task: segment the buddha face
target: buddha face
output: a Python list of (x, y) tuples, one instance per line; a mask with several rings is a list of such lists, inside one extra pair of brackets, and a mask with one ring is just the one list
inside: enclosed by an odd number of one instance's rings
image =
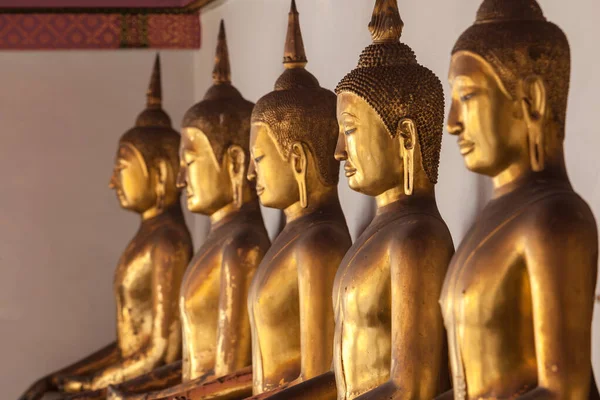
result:
[(233, 200), (232, 187), (226, 166), (228, 162), (228, 155), (224, 154), (222, 166), (219, 163), (213, 149), (207, 137), (200, 129), (189, 127), (183, 129), (180, 151), (180, 170), (177, 182), (179, 187), (186, 189), (187, 208), (192, 212), (210, 215), (224, 207)]
[(494, 177), (507, 170), (514, 164), (527, 162), (528, 158), (527, 126), (524, 120), (521, 102), (513, 100), (492, 68), (483, 58), (470, 52), (463, 51), (455, 53), (450, 66), (449, 79), (452, 90), (452, 101), (448, 123), (448, 133), (458, 136), (458, 144), (468, 170)]
[(279, 145), (274, 141), (270, 133), (270, 129), (265, 123), (253, 123), (251, 133), (251, 159), (248, 177), (249, 180), (256, 180), (256, 190), (262, 205), (268, 207), (280, 209), (285, 209), (295, 203), (299, 200), (299, 189), (293, 173), (291, 161), (285, 160), (279, 149)]
[(128, 143), (122, 143), (119, 147), (115, 161), (115, 165), (109, 186), (116, 191), (117, 197), (122, 208), (141, 213), (149, 209), (155, 205), (156, 201), (156, 196), (150, 185), (150, 180), (149, 171), (141, 153), (132, 145)]
[(339, 138), (335, 155), (337, 160), (345, 162), (344, 170), (350, 186), (355, 191), (371, 196), (377, 196), (400, 184), (403, 170), (399, 139), (391, 137), (380, 117), (366, 101), (353, 93), (343, 92), (338, 95), (337, 102), (337, 115), (340, 128)]

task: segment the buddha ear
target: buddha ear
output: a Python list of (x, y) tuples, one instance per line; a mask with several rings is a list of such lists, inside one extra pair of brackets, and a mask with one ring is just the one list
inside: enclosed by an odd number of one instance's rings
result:
[(545, 166), (544, 132), (543, 129), (544, 118), (546, 114), (547, 95), (545, 85), (543, 79), (537, 75), (531, 75), (522, 81), (523, 97), (521, 104), (523, 111), (524, 119), (527, 126), (528, 133), (529, 149), (531, 164), (533, 170), (538, 172), (543, 170)]
[(415, 145), (417, 138), (417, 129), (413, 120), (409, 118), (404, 118), (399, 122), (397, 130), (398, 130), (397, 135), (400, 142), (400, 155), (403, 161), (404, 179), (404, 191), (406, 195), (413, 195), (414, 186), (414, 157)]
[(232, 145), (227, 149), (228, 159), (228, 172), (232, 186), (233, 200), (235, 205), (238, 209), (242, 207), (243, 203), (243, 196), (244, 180), (246, 176), (246, 154), (243, 148), (238, 145)]
[(166, 184), (168, 177), (169, 172), (166, 160), (160, 159), (157, 165), (156, 185), (157, 207), (159, 210), (163, 210), (165, 205), (166, 188)]
[(290, 157), (290, 161), (292, 165), (293, 173), (298, 185), (301, 206), (304, 208), (308, 207), (307, 181), (306, 177), (307, 173), (307, 154), (305, 148), (301, 142), (294, 142), (292, 146)]

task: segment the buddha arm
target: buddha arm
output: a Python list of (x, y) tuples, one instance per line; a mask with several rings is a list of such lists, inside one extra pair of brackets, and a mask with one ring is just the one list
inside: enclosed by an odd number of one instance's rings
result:
[(175, 333), (171, 331), (175, 321), (178, 317), (177, 301), (181, 277), (188, 260), (187, 251), (176, 244), (165, 241), (156, 244), (152, 257), (153, 262), (152, 279), (152, 328), (151, 335), (146, 345), (136, 353), (111, 364), (86, 377), (68, 379), (64, 382), (63, 390), (70, 391), (94, 390), (104, 388), (111, 384), (117, 384), (151, 371), (164, 361), (167, 354), (169, 340)]
[(80, 375), (87, 374), (119, 360), (119, 351), (116, 342), (114, 342), (101, 349), (80, 361), (74, 364), (40, 379), (31, 386), (18, 400), (38, 400), (47, 392), (57, 389), (65, 376)]
[(164, 389), (181, 383), (182, 375), (182, 361), (177, 362), (166, 365), (156, 369), (149, 373), (115, 386), (111, 386), (107, 398), (111, 400), (128, 397), (127, 395), (139, 393), (144, 393)]
[(332, 241), (331, 237), (340, 237), (330, 230), (321, 230), (312, 234), (303, 241), (303, 245), (298, 248), (296, 255), (298, 274), (300, 325), (301, 363), (301, 373), (299, 379), (292, 384), (313, 378), (330, 371), (333, 358), (333, 344), (335, 327), (332, 300), (333, 284), (337, 270), (348, 248)]
[(251, 237), (240, 237), (232, 242), (226, 250), (221, 271), (219, 303), (219, 317), (215, 359), (214, 376), (219, 377), (228, 375), (252, 364), (251, 351), (251, 336), (247, 302), (249, 288), (255, 272), (264, 255), (264, 251), (257, 245), (248, 246), (255, 239)]
[(79, 375), (93, 372), (119, 359), (120, 355), (116, 341), (99, 350), (76, 363), (53, 374), (55, 384), (60, 378), (60, 376), (69, 375)]
[(531, 216), (534, 227), (531, 233), (523, 236), (523, 254), (529, 275), (533, 308), (533, 322), (538, 379), (538, 388), (518, 398), (522, 400), (545, 399), (559, 399), (564, 400), (588, 398), (591, 379), (591, 326), (597, 270), (598, 241), (596, 228), (590, 211), (578, 209), (572, 205), (556, 198), (541, 211)]
[(447, 268), (454, 251), (449, 241), (435, 232), (439, 224), (422, 224), (401, 235), (392, 246), (389, 254), (391, 281), (391, 363), (390, 380), (357, 398), (361, 400), (378, 399), (433, 399), (439, 392), (440, 380), (443, 370), (445, 333), (438, 302)]

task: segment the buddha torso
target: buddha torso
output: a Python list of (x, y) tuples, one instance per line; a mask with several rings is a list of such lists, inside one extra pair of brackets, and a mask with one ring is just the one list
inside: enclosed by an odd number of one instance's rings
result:
[[(128, 358), (140, 351), (150, 341), (154, 327), (154, 314), (153, 293), (154, 267), (158, 259), (166, 257), (174, 261), (169, 283), (164, 283), (178, 288), (192, 251), (192, 243), (180, 209), (174, 207), (143, 223), (119, 260), (114, 279), (114, 287), (117, 309), (117, 330), (118, 344), (122, 358)], [(172, 312), (173, 317), (168, 323), (169, 329), (165, 336), (167, 346), (165, 363), (175, 361), (180, 355), (181, 340), (180, 333), (180, 322), (176, 312)], [(171, 301), (176, 311), (176, 295)], [(166, 254), (164, 248), (172, 249), (173, 253)]]
[[(252, 284), (248, 300), (252, 331), (253, 351), (253, 384), (255, 394), (269, 391), (298, 378), (301, 374), (300, 307), (300, 285), (310, 285), (311, 277), (311, 266), (299, 259), (302, 254), (338, 259), (338, 264), (329, 263), (330, 273), (324, 275), (331, 276), (331, 284), (341, 259), (351, 243), (343, 215), (339, 209), (313, 213), (289, 222), (276, 239), (260, 265)], [(334, 325), (332, 321), (322, 321), (322, 324)]]
[[(572, 189), (569, 184), (538, 179), (532, 179), (509, 193), (490, 201), (464, 239), (452, 260), (441, 297), (442, 310), (449, 337), (450, 356), (455, 376), (455, 391), (469, 399), (510, 399), (534, 389), (538, 382), (534, 327), (534, 311), (536, 307), (532, 301), (532, 284), (526, 254), (532, 247), (530, 238), (544, 226), (566, 231), (563, 241), (573, 240), (569, 237), (569, 227), (564, 225), (565, 219), (584, 226), (588, 232), (595, 232), (594, 219), (588, 206)], [(589, 266), (581, 261), (595, 256), (591, 254), (578, 260), (571, 260), (572, 265), (564, 265), (565, 268), (585, 268)], [(595, 280), (589, 275), (590, 282), (564, 281), (571, 291), (577, 289), (572, 284), (595, 285)], [(577, 312), (577, 307), (557, 312)], [(561, 245), (549, 239), (548, 246)], [(559, 372), (559, 365), (554, 365), (551, 369)], [(560, 271), (549, 270), (544, 272), (560, 274)], [(596, 241), (595, 237), (589, 237), (590, 241)]]
[[(441, 247), (447, 245), (451, 250), (453, 245), (450, 235), (433, 201), (428, 204), (407, 206), (397, 202), (386, 206), (379, 210), (375, 218), (347, 253), (336, 276), (334, 287), (334, 301), (336, 325), (334, 351), (334, 362), (339, 399), (352, 399), (390, 380), (390, 369), (392, 350), (392, 325), (392, 295), (390, 261), (393, 257), (399, 241), (416, 227), (423, 227), (429, 234), (429, 240), (438, 240)], [(401, 268), (419, 268), (418, 264), (401, 266)]]
[[(213, 226), (205, 242), (195, 256), (188, 269), (183, 281), (181, 290), (180, 307), (183, 324), (183, 380), (187, 381), (198, 378), (211, 371), (218, 370), (216, 354), (219, 343), (219, 326), (223, 323), (222, 319), (227, 317), (220, 313), (220, 294), (222, 290), (235, 290), (235, 284), (227, 275), (226, 266), (228, 255), (244, 252), (254, 259), (261, 259), (271, 245), (258, 207), (239, 212), (235, 215), (226, 217)], [(255, 265), (242, 265), (237, 267), (255, 269)], [(248, 348), (248, 361), (250, 361), (250, 348)], [(230, 339), (221, 337), (221, 341)]]

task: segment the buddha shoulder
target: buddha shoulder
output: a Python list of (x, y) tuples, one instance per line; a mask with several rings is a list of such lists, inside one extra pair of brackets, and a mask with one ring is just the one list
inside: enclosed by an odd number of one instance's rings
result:
[(244, 225), (235, 228), (229, 233), (229, 237), (223, 247), (224, 254), (249, 262), (249, 266), (256, 266), (262, 258), (270, 246), (270, 241), (264, 228), (253, 225)]
[(402, 218), (391, 221), (384, 229), (379, 231), (378, 234), (389, 246), (392, 249), (412, 252), (412, 249), (419, 251), (453, 252), (453, 243), (451, 235), (447, 226), (441, 217), (423, 213), (417, 213)]
[(559, 251), (567, 246), (575, 246), (589, 249), (597, 247), (597, 228), (593, 213), (587, 203), (578, 195), (574, 192), (557, 194), (545, 197), (528, 206), (519, 225), (519, 229), (523, 229), (524, 233), (521, 238), (531, 244), (550, 250), (554, 248)]
[(152, 252), (155, 256), (163, 256), (175, 259), (176, 258), (190, 261), (193, 245), (189, 232), (185, 227), (171, 226), (167, 226), (153, 232), (153, 233), (147, 242)]
[(302, 232), (297, 238), (294, 244), (294, 252), (303, 256), (310, 257), (315, 259), (333, 257), (341, 259), (351, 245), (351, 239), (347, 228), (341, 224), (324, 222), (311, 225), (302, 230)]

